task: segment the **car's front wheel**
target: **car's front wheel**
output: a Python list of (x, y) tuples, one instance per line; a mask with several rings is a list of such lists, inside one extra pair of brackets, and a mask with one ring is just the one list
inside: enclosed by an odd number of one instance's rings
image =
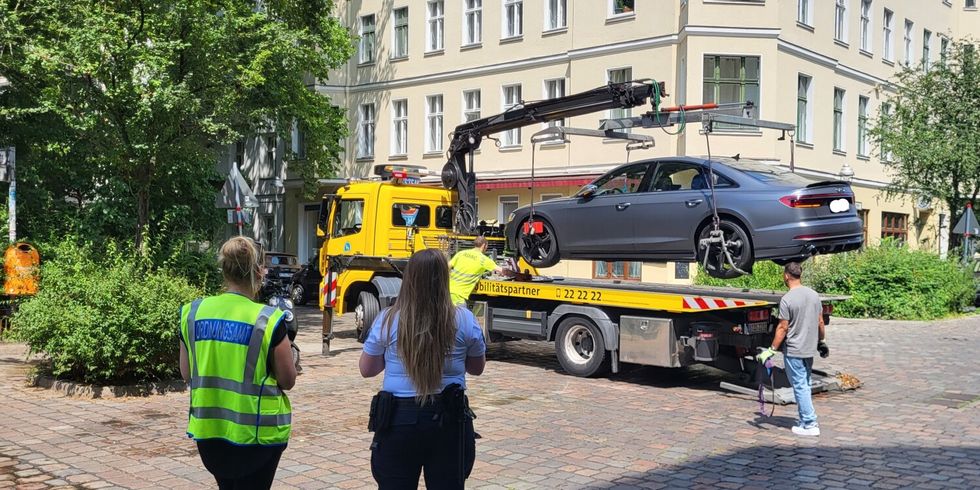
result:
[(294, 284), (290, 292), (290, 296), (292, 300), (295, 305), (305, 305), (307, 301), (306, 300), (306, 294), (305, 289), (302, 284)]
[(530, 265), (537, 268), (549, 267), (558, 263), (560, 259), (558, 248), (558, 238), (551, 224), (544, 220), (536, 219), (524, 221), (517, 230), (517, 247), (520, 255)]
[[(697, 251), (698, 262), (703, 265), (709, 275), (716, 278), (725, 279), (731, 279), (750, 272), (754, 261), (752, 246), (748, 234), (739, 223), (726, 219), (720, 219), (719, 226), (724, 238), (724, 247), (717, 243), (702, 246), (702, 241), (710, 238), (713, 227), (710, 223), (702, 229), (698, 236)], [(726, 250), (731, 260), (725, 254)]]

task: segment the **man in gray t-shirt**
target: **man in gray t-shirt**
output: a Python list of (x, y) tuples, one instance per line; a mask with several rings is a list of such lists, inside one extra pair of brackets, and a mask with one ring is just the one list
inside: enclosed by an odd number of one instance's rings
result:
[(784, 267), (784, 282), (790, 290), (781, 299), (778, 313), (779, 321), (771, 347), (757, 356), (759, 362), (764, 362), (784, 345), (784, 363), (785, 371), (793, 388), (799, 412), (799, 421), (792, 429), (795, 434), (802, 435), (817, 436), (820, 432), (815, 411), (812, 402), (810, 384), (813, 358), (817, 355), (824, 338), (824, 326), (821, 299), (815, 291), (801, 284), (802, 269), (799, 263), (791, 262)]

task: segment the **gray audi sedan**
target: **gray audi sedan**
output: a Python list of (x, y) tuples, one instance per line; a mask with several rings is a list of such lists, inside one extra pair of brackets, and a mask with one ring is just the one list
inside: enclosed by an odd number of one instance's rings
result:
[(781, 167), (747, 159), (717, 158), (712, 160), (719, 230), (725, 243), (704, 241), (715, 231), (706, 158), (666, 157), (626, 164), (618, 167), (585, 186), (574, 196), (535, 203), (518, 209), (509, 216), (505, 231), (509, 246), (534, 267), (549, 267), (564, 259), (632, 261), (697, 261), (705, 265), (709, 275), (722, 278), (736, 277), (743, 271), (750, 273), (755, 260), (771, 260), (780, 264), (804, 260), (815, 254), (837, 253), (861, 248), (864, 228), (855, 208), (853, 191), (847, 182), (810, 180)]

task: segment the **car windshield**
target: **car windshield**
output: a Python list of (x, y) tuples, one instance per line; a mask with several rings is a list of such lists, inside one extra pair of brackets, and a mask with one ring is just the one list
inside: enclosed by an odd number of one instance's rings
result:
[(267, 256), (268, 265), (273, 266), (296, 265), (297, 262), (296, 257), (290, 256)]

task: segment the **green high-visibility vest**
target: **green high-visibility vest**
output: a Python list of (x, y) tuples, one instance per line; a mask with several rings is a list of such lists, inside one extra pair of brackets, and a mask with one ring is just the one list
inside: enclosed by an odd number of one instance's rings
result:
[(451, 268), (450, 277), (450, 295), (455, 306), (465, 304), (473, 290), (484, 274), (493, 270), (497, 267), (494, 261), (482, 253), (479, 249), (474, 248), (458, 252), (452, 258), (449, 264)]
[(279, 323), (283, 316), (282, 310), (256, 303), (243, 296), (231, 293), (196, 300), (181, 307), (181, 332), (188, 354), (191, 372), (189, 421), (187, 431), (188, 436), (196, 440), (221, 438), (238, 445), (274, 445), (287, 443), (291, 428), (291, 405), (285, 393), (279, 388), (271, 367), (267, 365), (270, 344), (275, 328), (286, 328)]

